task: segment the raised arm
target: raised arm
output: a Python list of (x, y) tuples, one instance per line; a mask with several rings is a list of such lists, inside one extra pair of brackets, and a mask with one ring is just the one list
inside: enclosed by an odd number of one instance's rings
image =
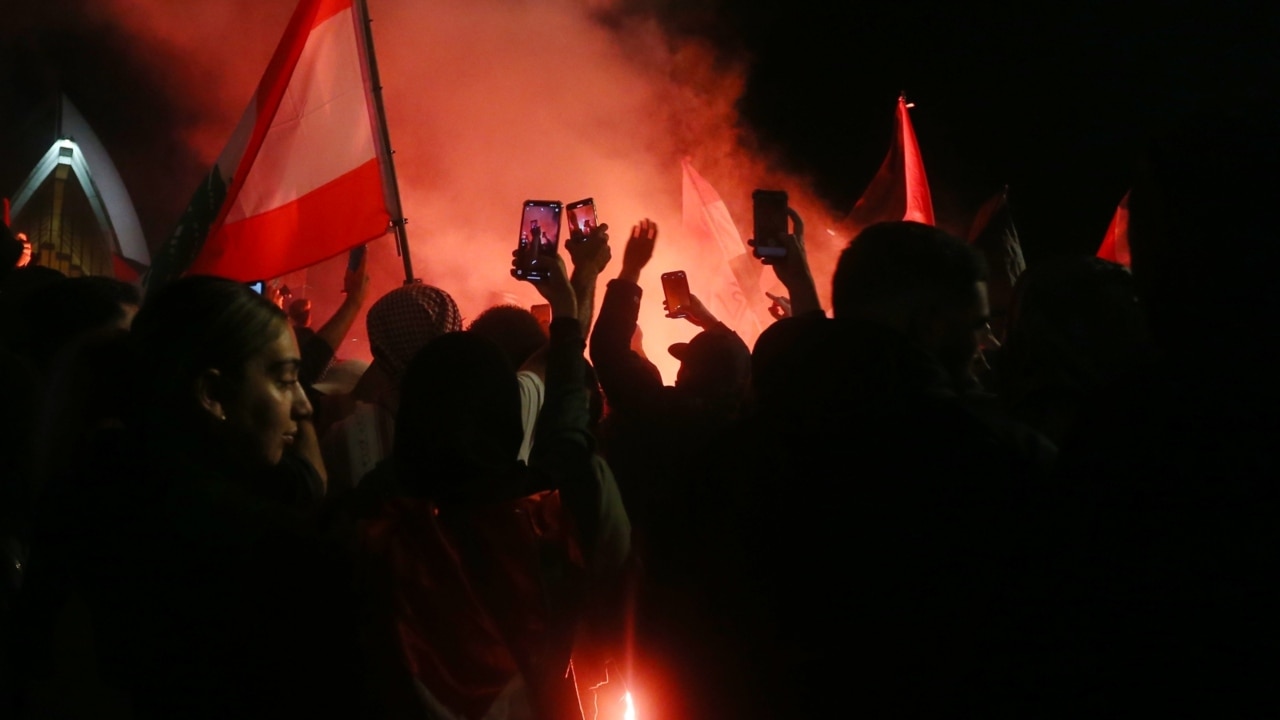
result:
[(537, 433), (529, 465), (549, 472), (556, 481), (564, 506), (574, 519), (583, 548), (594, 550), (600, 533), (602, 518), (603, 486), (596, 471), (594, 440), (589, 431), (587, 394), (585, 384), (584, 341), (579, 323), (577, 298), (566, 275), (563, 261), (558, 255), (546, 279), (532, 284), (552, 306), (551, 332), (546, 355), (546, 395), (537, 425)]
[(588, 335), (593, 318), (596, 286), (599, 275), (609, 263), (611, 256), (607, 224), (601, 224), (592, 229), (591, 233), (584, 237), (576, 227), (572, 230), (567, 249), (573, 263), (573, 270), (570, 281), (576, 297), (581, 331), (584, 338)]
[[(802, 218), (794, 209), (788, 208), (787, 212), (792, 221), (793, 232), (783, 238), (787, 252), (782, 258), (769, 258), (766, 263), (771, 265), (780, 282), (786, 287), (789, 295), (789, 307), (783, 312), (796, 316), (822, 310), (815, 283), (808, 263), (804, 242), (804, 226)], [(771, 312), (776, 318), (785, 315), (771, 308)], [(777, 299), (773, 299), (776, 304), (783, 308)], [(754, 239), (748, 243), (754, 245)]]
[(633, 228), (625, 250), (619, 277), (609, 283), (590, 341), (591, 359), (608, 402), (615, 410), (632, 407), (653, 396), (662, 385), (662, 379), (656, 367), (632, 349), (632, 339), (635, 333), (642, 291), (638, 284), (640, 273), (652, 257), (657, 235), (657, 225), (644, 219)]
[(335, 313), (315, 334), (336, 352), (340, 349), (343, 341), (350, 330), (367, 296), (369, 277), (367, 273), (367, 252), (362, 254), (358, 267), (347, 272), (344, 281), (344, 291), (346, 295), (343, 302)]

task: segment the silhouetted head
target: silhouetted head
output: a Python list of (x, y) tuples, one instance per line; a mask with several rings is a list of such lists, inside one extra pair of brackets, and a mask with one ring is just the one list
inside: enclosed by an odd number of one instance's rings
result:
[(299, 298), (292, 301), (289, 305), (288, 312), (288, 316), (292, 324), (296, 327), (309, 327), (311, 322), (312, 306), (311, 300), (307, 298)]
[(428, 285), (416, 283), (399, 287), (387, 293), (371, 306), (366, 317), (367, 332), (374, 360), (394, 383), (398, 384), (413, 357), (430, 341), (447, 333), (460, 331), (461, 327), (460, 313), (452, 297), (441, 289)]
[(986, 266), (980, 254), (963, 242), (932, 226), (911, 222), (878, 223), (863, 230), (841, 254), (833, 279), (832, 304), (834, 317), (867, 320), (891, 327), (934, 356), (954, 377), (967, 372), (978, 346), (979, 334), (985, 330), (989, 310), (986, 293)]
[(1145, 319), (1137, 298), (1132, 275), (1121, 265), (1093, 257), (1080, 256), (1045, 260), (1023, 273), (1016, 286), (1011, 310), (1005, 357), (1022, 352), (1022, 348), (1035, 349), (1039, 361), (1074, 365), (1079, 372), (1091, 375), (1099, 368), (1129, 358), (1147, 338)]
[(743, 341), (734, 333), (721, 330), (703, 330), (687, 343), (677, 343), (669, 346), (669, 352), (682, 362), (674, 385), (681, 390), (715, 405), (730, 410), (736, 409), (746, 398), (751, 383), (751, 353)]
[(417, 491), (440, 500), (483, 495), (486, 489), (474, 484), (511, 468), (516, 463), (523, 437), (520, 394), (514, 370), (498, 345), (474, 332), (456, 332), (440, 336), (427, 344), (412, 360), (402, 380), (393, 454), (404, 483)]
[(80, 277), (76, 278), (55, 278), (33, 289), (22, 302), (20, 311), (20, 345), (40, 369), (48, 368), (59, 351), (78, 338), (97, 331), (113, 328), (128, 329), (140, 302), (140, 293), (135, 286), (112, 278), (100, 277)]
[(468, 329), (493, 341), (505, 352), (513, 367), (519, 368), (539, 349), (547, 343), (548, 337), (542, 326), (531, 311), (516, 305), (496, 305), (485, 310), (472, 321)]

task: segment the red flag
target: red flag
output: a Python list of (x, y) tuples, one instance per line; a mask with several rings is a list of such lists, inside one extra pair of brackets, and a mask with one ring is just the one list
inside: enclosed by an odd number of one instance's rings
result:
[(849, 215), (849, 221), (859, 229), (880, 221), (907, 220), (930, 224), (935, 223), (930, 191), (921, 155), (909, 114), (905, 96), (900, 96), (897, 106), (893, 142), (879, 170)]
[(314, 264), (387, 233), (396, 201), (387, 192), (390, 164), (380, 140), (364, 26), (363, 0), (301, 0), (237, 129), (155, 265), (164, 280), (186, 272), (218, 275), (242, 281), (277, 277)]
[(1128, 208), (1129, 194), (1127, 191), (1119, 204), (1104, 237), (1103, 241), (1096, 255), (1099, 258), (1120, 264), (1126, 267), (1130, 267), (1130, 251), (1128, 239)]
[(757, 283), (761, 265), (752, 258), (724, 202), (716, 190), (692, 167), (689, 158), (682, 160), (683, 175), (682, 196), (682, 226), (689, 240), (703, 247), (715, 246), (719, 251), (714, 253), (714, 295), (708, 303), (713, 313), (718, 315), (750, 345), (762, 332), (764, 325), (752, 306), (752, 299), (758, 301), (764, 296)]
[(113, 272), (116, 279), (131, 283), (138, 283), (141, 275), (136, 267), (126, 258), (118, 254), (114, 254), (112, 258), (113, 262)]

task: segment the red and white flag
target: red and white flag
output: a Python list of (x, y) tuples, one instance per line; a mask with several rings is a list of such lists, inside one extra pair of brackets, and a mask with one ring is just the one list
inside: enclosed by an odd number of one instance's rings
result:
[(1119, 203), (1096, 256), (1102, 259), (1117, 263), (1126, 267), (1130, 267), (1130, 251), (1128, 239), (1128, 209), (1129, 193), (1127, 192)]
[(217, 275), (241, 281), (273, 278), (317, 263), (389, 232), (391, 218), (398, 216), (398, 199), (388, 191), (391, 166), (380, 133), (366, 38), (363, 0), (301, 0), (255, 94), (231, 138), (153, 267), (149, 288), (185, 273)]
[(764, 326), (750, 300), (760, 301), (764, 296), (759, 286), (760, 263), (752, 257), (720, 195), (692, 166), (686, 157), (682, 162), (683, 175), (682, 198), (682, 227), (688, 239), (700, 247), (715, 247), (710, 256), (698, 254), (703, 257), (712, 257), (712, 296), (707, 305), (750, 346), (763, 330)]
[(900, 95), (897, 105), (893, 142), (880, 168), (848, 217), (848, 222), (858, 230), (877, 222), (903, 220), (914, 221), (932, 225), (935, 221), (929, 186), (916, 136), (910, 119), (906, 97)]

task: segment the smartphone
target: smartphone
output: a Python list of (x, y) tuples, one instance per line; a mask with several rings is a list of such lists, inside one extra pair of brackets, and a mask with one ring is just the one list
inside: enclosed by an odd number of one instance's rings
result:
[(589, 197), (566, 205), (570, 227), (575, 228), (581, 232), (584, 240), (598, 224), (596, 209), (593, 198)]
[(531, 306), (530, 310), (532, 314), (541, 326), (545, 329), (549, 327), (552, 319), (552, 310), (550, 304), (543, 303)]
[(360, 264), (364, 257), (367, 249), (367, 245), (360, 245), (349, 252), (347, 268), (347, 272), (354, 272), (359, 269)]
[(783, 238), (788, 234), (788, 197), (785, 191), (766, 190), (758, 189), (752, 193), (754, 226), (753, 233), (755, 257), (762, 259), (778, 259), (786, 256), (786, 249)]
[(265, 282), (261, 280), (247, 283), (250, 288), (255, 292), (261, 296), (264, 292), (265, 286)]
[(553, 262), (558, 251), (559, 243), (560, 220), (563, 206), (560, 201), (528, 200), (524, 203), (522, 215), (515, 267), (512, 271), (513, 275), (519, 279), (538, 281), (546, 279), (549, 275), (548, 265)]
[(691, 299), (689, 287), (685, 271), (673, 271), (662, 274), (661, 279), (669, 316), (677, 318), (687, 317), (691, 303)]

